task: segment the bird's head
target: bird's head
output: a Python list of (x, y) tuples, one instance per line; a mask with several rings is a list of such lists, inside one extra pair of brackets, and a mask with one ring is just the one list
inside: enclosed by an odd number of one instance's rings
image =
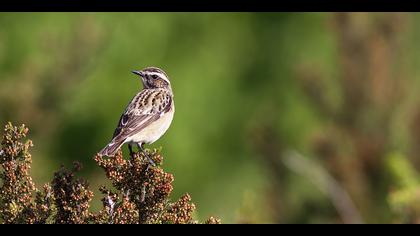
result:
[(131, 71), (135, 74), (140, 76), (142, 80), (142, 82), (145, 88), (149, 89), (158, 88), (170, 88), (170, 83), (169, 79), (167, 75), (163, 70), (156, 67), (147, 67), (147, 68), (137, 71), (138, 70)]

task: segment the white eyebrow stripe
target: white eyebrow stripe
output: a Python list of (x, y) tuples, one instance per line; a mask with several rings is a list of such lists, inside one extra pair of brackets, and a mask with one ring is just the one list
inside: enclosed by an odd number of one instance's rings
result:
[(165, 74), (157, 72), (148, 72), (149, 75), (156, 75), (163, 79), (170, 84), (170, 82), (168, 78), (167, 78)]

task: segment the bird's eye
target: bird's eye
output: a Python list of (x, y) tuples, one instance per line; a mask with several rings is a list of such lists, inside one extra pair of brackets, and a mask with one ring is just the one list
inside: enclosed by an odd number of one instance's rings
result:
[(158, 77), (158, 76), (154, 74), (155, 75), (152, 75), (153, 80), (154, 79), (157, 79)]

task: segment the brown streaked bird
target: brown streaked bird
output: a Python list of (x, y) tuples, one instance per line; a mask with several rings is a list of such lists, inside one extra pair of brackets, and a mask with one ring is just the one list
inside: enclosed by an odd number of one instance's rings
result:
[[(144, 88), (139, 93), (135, 95), (126, 108), (119, 121), (112, 138), (109, 144), (99, 152), (99, 155), (114, 156), (118, 150), (123, 144), (128, 143), (128, 147), (131, 155), (133, 154), (132, 145), (137, 145), (139, 150), (143, 151), (143, 145), (152, 143), (159, 139), (168, 129), (173, 119), (175, 109), (171, 85), (167, 74), (161, 69), (154, 67), (148, 67), (139, 71), (131, 71), (135, 74), (140, 76)], [(153, 161), (149, 157), (149, 161), (154, 165)]]

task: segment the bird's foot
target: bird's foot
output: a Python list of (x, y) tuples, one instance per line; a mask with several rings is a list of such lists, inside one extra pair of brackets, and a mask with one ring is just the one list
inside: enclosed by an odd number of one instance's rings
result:
[[(143, 154), (148, 160), (150, 164), (154, 167), (158, 166), (156, 164), (146, 151), (143, 149), (143, 145), (141, 144), (137, 144), (139, 151), (141, 151)], [(148, 171), (149, 167), (149, 165), (147, 168)]]
[(135, 153), (132, 148), (131, 144), (128, 144), (129, 154), (133, 159), (135, 154)]
[(156, 165), (154, 161), (149, 157), (150, 156), (146, 154), (146, 156), (148, 159), (150, 164), (154, 167), (156, 167)]

